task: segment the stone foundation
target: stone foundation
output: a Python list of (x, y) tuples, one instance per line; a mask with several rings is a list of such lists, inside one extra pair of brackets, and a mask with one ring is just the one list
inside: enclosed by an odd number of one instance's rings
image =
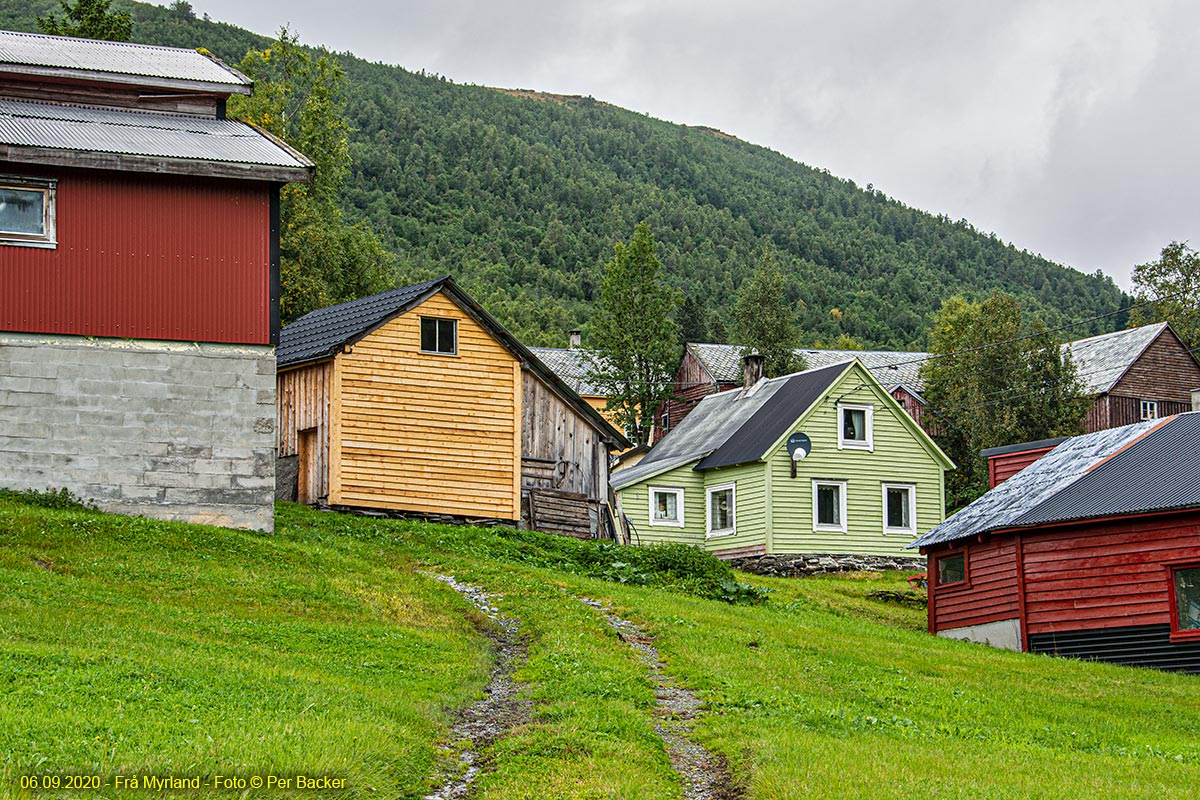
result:
[(0, 487), (41, 490), (63, 488), (109, 512), (230, 527), (272, 530), (275, 481), (275, 364), (273, 347), (0, 333)]
[(762, 575), (781, 577), (802, 577), (810, 575), (857, 571), (925, 570), (927, 561), (922, 557), (887, 556), (852, 554), (773, 554), (731, 559), (727, 562), (735, 569)]

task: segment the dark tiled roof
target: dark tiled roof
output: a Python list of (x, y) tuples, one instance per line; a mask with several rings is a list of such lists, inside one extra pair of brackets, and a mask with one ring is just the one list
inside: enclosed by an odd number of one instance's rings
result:
[(277, 366), (283, 367), (333, 356), (345, 343), (356, 339), (438, 290), (449, 278), (443, 277), (313, 311), (282, 329), (276, 354)]
[[(902, 383), (914, 393), (920, 392), (924, 387), (919, 375), (920, 364), (929, 356), (926, 352), (826, 350), (799, 348), (794, 351), (797, 356), (804, 356), (808, 369), (817, 369), (855, 359), (859, 360), (883, 386), (890, 388)], [(690, 343), (686, 345), (704, 365), (713, 379), (720, 383), (740, 383), (742, 379), (741, 347), (737, 345), (698, 343)]]
[(1200, 411), (1160, 420), (1119, 427), (1068, 439), (1038, 461), (973, 502), (911, 544), (911, 548), (948, 542), (998, 530), (1035, 526), (1051, 523), (1200, 506)]
[(1086, 394), (1100, 394), (1110, 391), (1130, 367), (1163, 331), (1168, 324), (1164, 322), (1092, 337), (1068, 343), (1063, 347), (1070, 351)]
[(64, 69), (93, 73), (154, 79), (163, 78), (207, 84), (226, 85), (229, 91), (238, 91), (252, 83), (246, 76), (213, 58), (207, 57), (196, 50), (6, 31), (0, 31), (0, 64), (22, 65), (26, 67)]
[(589, 375), (589, 357), (587, 351), (577, 348), (557, 348), (531, 347), (530, 350), (570, 387), (581, 395), (594, 396), (604, 396), (605, 392), (592, 382)]
[(93, 108), (0, 99), (0, 144), (45, 149), (250, 165), (305, 170), (313, 165), (291, 149), (286, 149), (254, 128), (234, 120), (176, 114)]

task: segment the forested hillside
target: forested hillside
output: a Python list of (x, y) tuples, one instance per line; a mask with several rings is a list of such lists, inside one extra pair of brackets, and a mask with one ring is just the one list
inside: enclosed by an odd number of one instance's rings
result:
[[(686, 296), (701, 298), (709, 312), (727, 321), (736, 289), (753, 268), (764, 242), (772, 243), (789, 278), (788, 294), (803, 304), (802, 329), (806, 342), (850, 334), (869, 347), (923, 347), (931, 313), (952, 293), (983, 294), (996, 287), (1014, 293), (1052, 325), (1118, 309), (1124, 297), (1110, 279), (1065, 268), (978, 232), (969, 224), (911, 209), (879, 193), (713, 130), (675, 125), (610, 106), (589, 97), (559, 97), (473, 86), (338, 54), (346, 74), (354, 169), (343, 201), (352, 219), (368, 219), (385, 245), (400, 257), (400, 282), (450, 273), (528, 344), (564, 345), (568, 328), (587, 324), (603, 263), (641, 220), (650, 222), (668, 278)], [(135, 41), (209, 49), (231, 63), (270, 38), (195, 17), (186, 2), (168, 8), (133, 3)], [(53, 0), (0, 0), (0, 28), (35, 31), (34, 17), (56, 6)], [(1073, 338), (1112, 329), (1125, 321), (1119, 315), (1070, 332)], [(320, 34), (301, 30), (302, 40)]]

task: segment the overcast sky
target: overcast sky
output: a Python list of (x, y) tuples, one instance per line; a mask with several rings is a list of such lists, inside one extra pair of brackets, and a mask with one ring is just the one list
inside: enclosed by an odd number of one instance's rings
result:
[(1016, 245), (1086, 272), (1102, 270), (1127, 289), (1132, 265), (1155, 259), (1169, 240), (1188, 240), (1200, 247), (1200, 60), (1195, 55), (1200, 3), (1177, 0), (1042, 2), (944, 0), (673, 2), (546, 0), (394, 0), (193, 0), (195, 11), (269, 35), (285, 22), (307, 43), (449, 77), (457, 82), (585, 95), (674, 122), (711, 126), (879, 190), (911, 206), (969, 222)]

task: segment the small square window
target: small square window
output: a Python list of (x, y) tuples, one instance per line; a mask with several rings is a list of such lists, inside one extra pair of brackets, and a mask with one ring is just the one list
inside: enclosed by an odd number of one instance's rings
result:
[(32, 179), (0, 175), (0, 244), (39, 247), (54, 247), (56, 243), (55, 207), (56, 180)]
[(1140, 400), (1140, 419), (1144, 421), (1158, 419), (1158, 405), (1156, 400)]
[(732, 535), (735, 531), (735, 488), (733, 483), (724, 485), (712, 487), (707, 490), (707, 536)]
[(844, 481), (813, 481), (813, 524), (814, 530), (822, 530), (847, 532), (846, 484)]
[(684, 527), (684, 490), (680, 488), (660, 487), (651, 486), (649, 489), (650, 505), (649, 525), (654, 526), (663, 526)]
[(883, 503), (884, 533), (916, 534), (915, 506), (915, 487), (911, 485), (891, 484), (883, 484)]
[(938, 586), (961, 583), (966, 581), (966, 565), (965, 552), (959, 552), (937, 557), (937, 580)]
[(1190, 635), (1200, 635), (1200, 565), (1172, 569), (1172, 581), (1174, 616), (1172, 623), (1172, 632)]
[(420, 321), (421, 331), (421, 352), (456, 355), (457, 349), (456, 336), (457, 320), (431, 317), (421, 317)]
[(838, 405), (838, 449), (858, 449), (873, 450), (873, 405)]

